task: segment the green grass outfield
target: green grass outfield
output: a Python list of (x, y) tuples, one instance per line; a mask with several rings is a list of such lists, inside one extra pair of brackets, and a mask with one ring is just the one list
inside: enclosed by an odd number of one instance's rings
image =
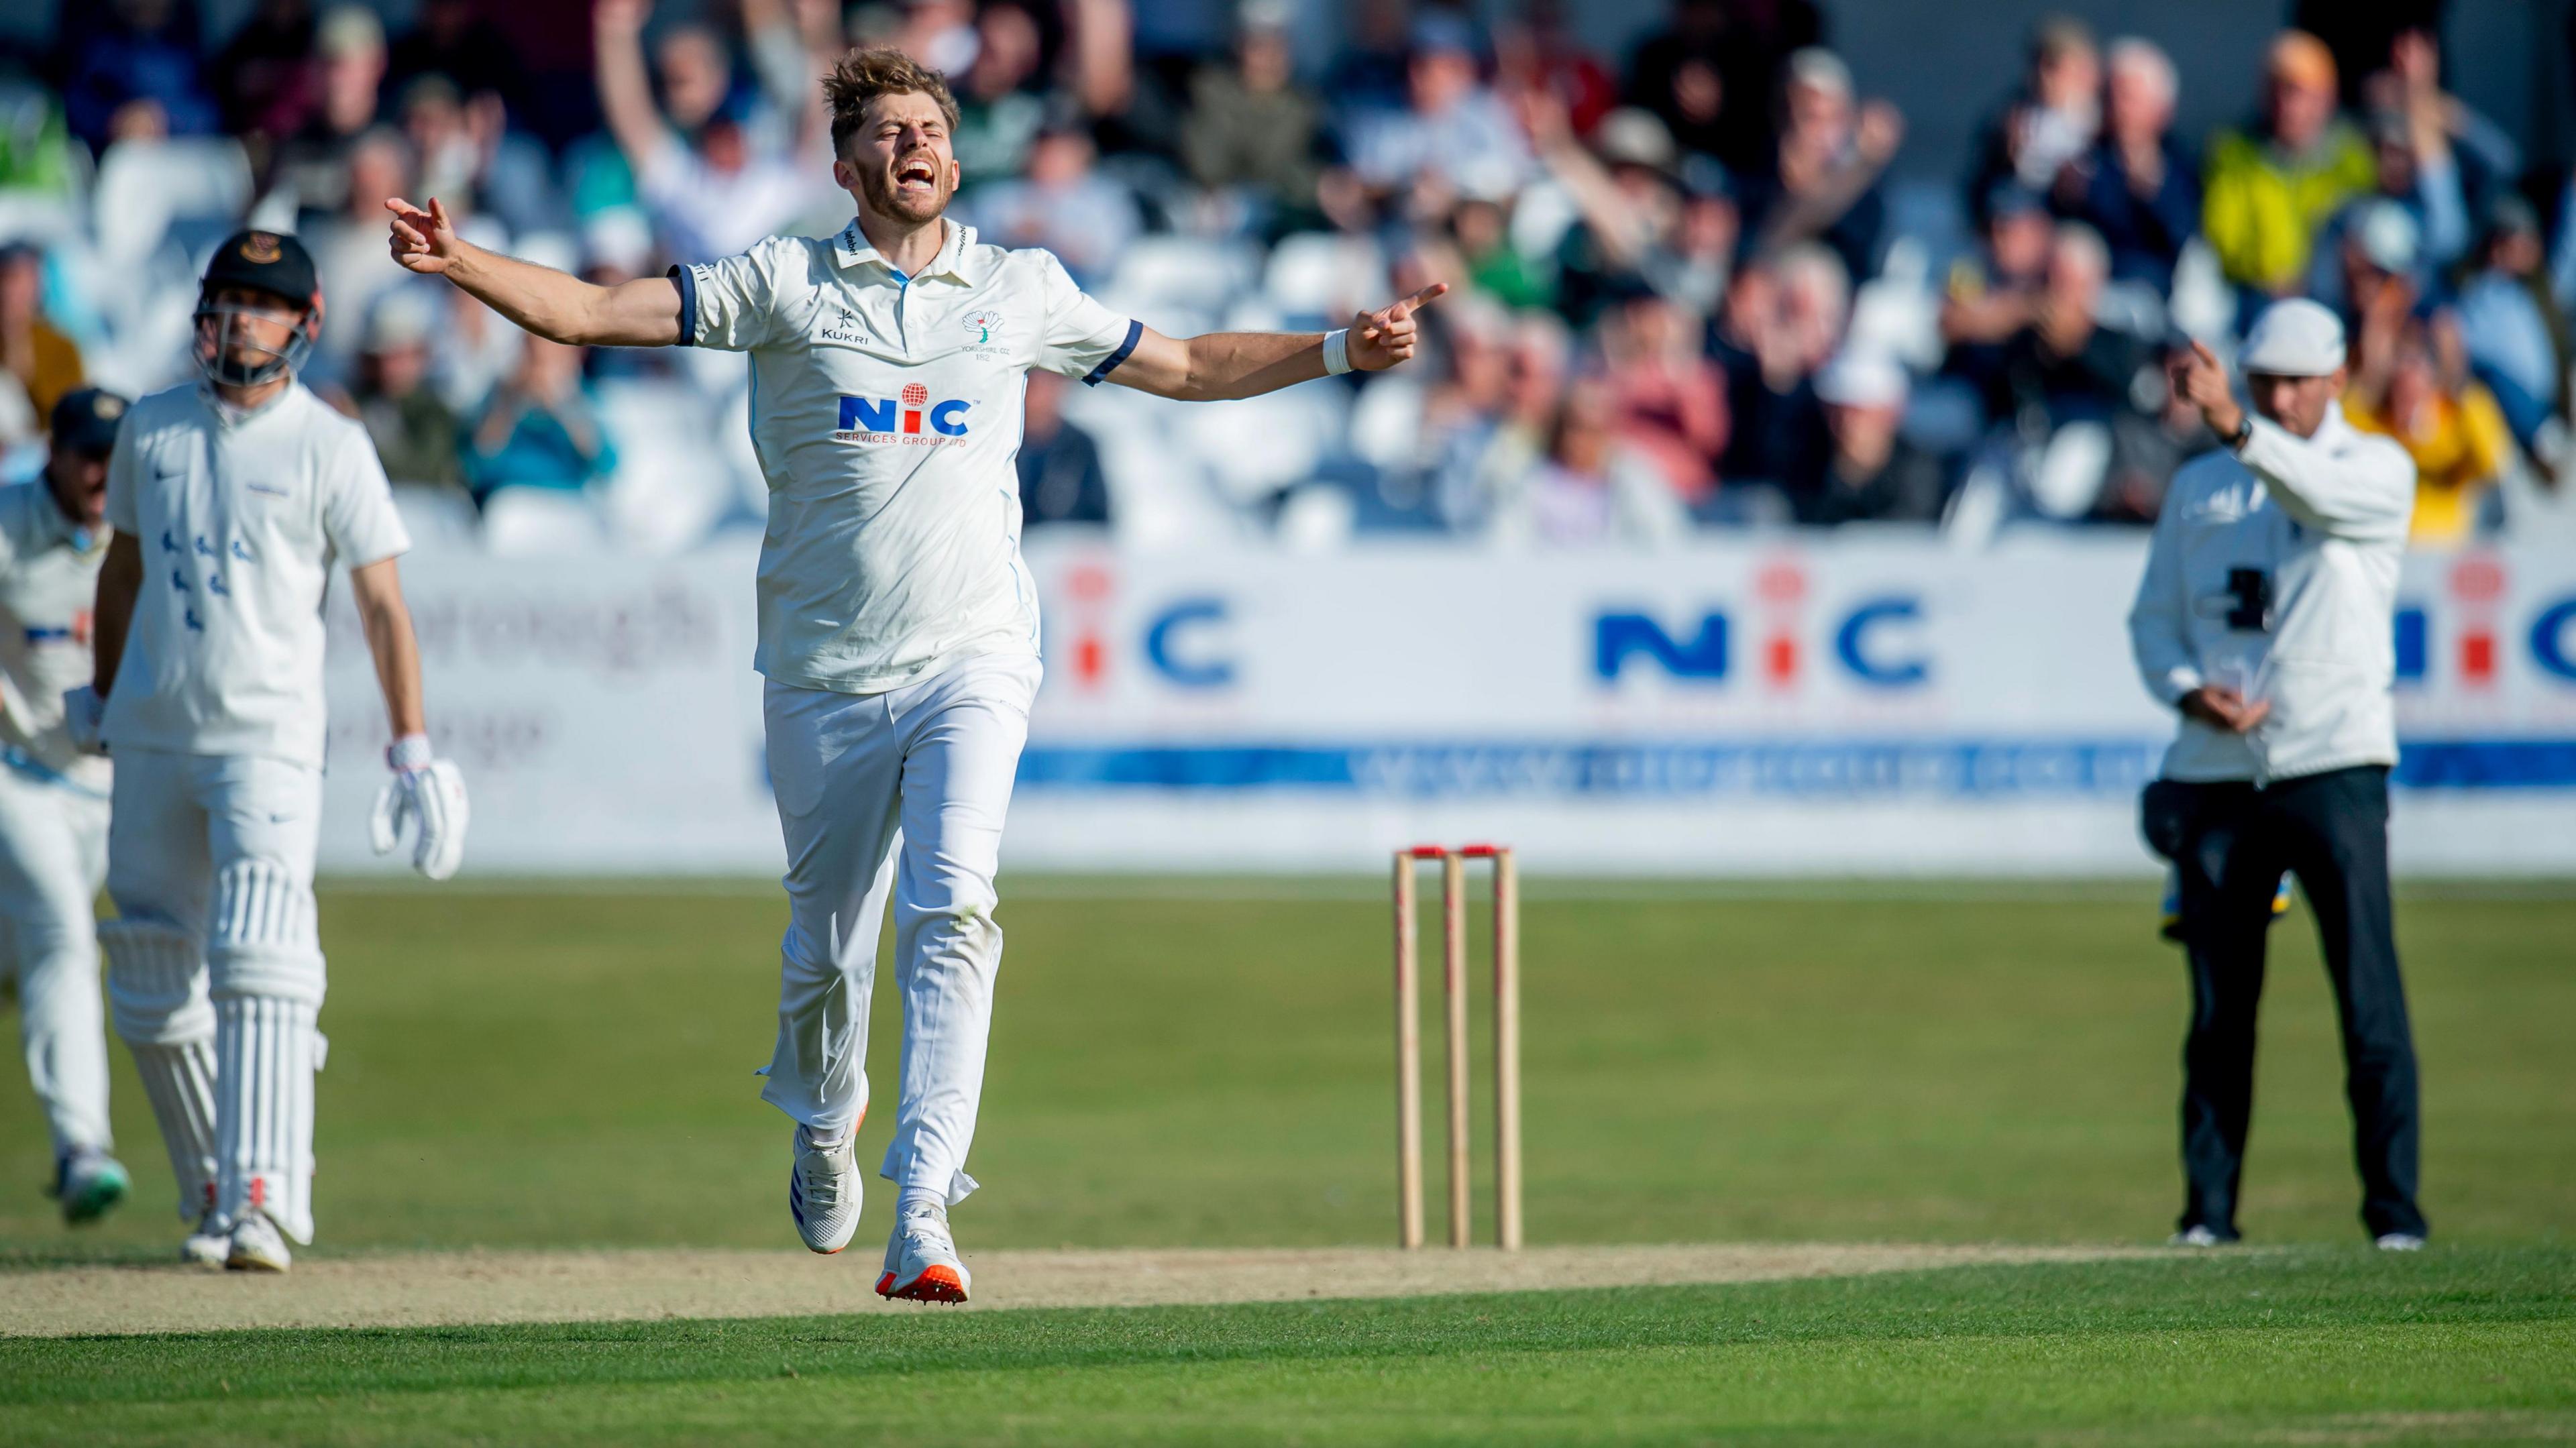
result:
[(261, 1333), (44, 1343), (0, 1339), (0, 1442), (809, 1442), (1474, 1444), (1768, 1442), (2205, 1444), (2565, 1441), (2576, 1434), (2576, 1255), (2560, 1249), (2450, 1248), (2395, 1262), (2344, 1248), (1717, 1287), (1276, 1305), (362, 1332)]
[[(2255, 1244), (2309, 1244), (2198, 1261), (1962, 1269), (1901, 1277), (1545, 1296), (883, 1319), (273, 1334), (0, 1346), (0, 1438), (721, 1437), (815, 1426), (941, 1427), (982, 1439), (1687, 1439), (1723, 1430), (1886, 1438), (2204, 1440), (2281, 1432), (2360, 1442), (2576, 1438), (2576, 1063), (2576, 889), (2411, 889), (2399, 913), (2426, 1081), (2425, 1200), (2438, 1240), (2420, 1261), (2361, 1252), (2332, 1014), (2304, 911), (2277, 930), (2243, 1224)], [(1581, 888), (1539, 882), (1526, 909), (1529, 1232), (1532, 1242), (1838, 1240), (2140, 1243), (2162, 1239), (2179, 1200), (2172, 1126), (2184, 981), (2143, 887)], [(756, 1100), (773, 1024), (777, 897), (759, 886), (566, 891), (328, 888), (331, 1065), (322, 1080), (317, 1254), (456, 1246), (784, 1246), (784, 1121)], [(1383, 1243), (1393, 1232), (1386, 906), (1369, 881), (1247, 886), (1026, 880), (1004, 891), (1009, 945), (975, 1171), (987, 1188), (955, 1213), (968, 1248)], [(0, 1071), (0, 1264), (163, 1257), (176, 1243), (167, 1170), (120, 1046), (116, 1114), (140, 1198), (99, 1230), (66, 1235), (34, 1189), (50, 1168), (19, 1074)], [(883, 979), (871, 1075), (885, 1088), (896, 1035)], [(863, 1131), (863, 1161), (883, 1147), (888, 1111)]]

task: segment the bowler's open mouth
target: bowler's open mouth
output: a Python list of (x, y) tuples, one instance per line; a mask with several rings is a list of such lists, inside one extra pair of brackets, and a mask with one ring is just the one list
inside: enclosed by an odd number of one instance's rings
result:
[(926, 154), (908, 158), (899, 165), (895, 174), (896, 183), (899, 189), (919, 188), (930, 189), (935, 187), (937, 171), (934, 160)]

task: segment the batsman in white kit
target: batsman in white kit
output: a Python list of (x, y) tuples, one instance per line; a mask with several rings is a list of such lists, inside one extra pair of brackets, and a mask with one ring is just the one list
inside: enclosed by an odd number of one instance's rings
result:
[(396, 560), (410, 545), (368, 435), (306, 390), (294, 375), (318, 331), (323, 307), (311, 259), (293, 237), (254, 229), (226, 239), (207, 266), (195, 319), (194, 357), (203, 379), (144, 397), (129, 411), (108, 471), (107, 520), (116, 531), (97, 584), (95, 691), (77, 690), (67, 705), (76, 729), (90, 727), (116, 761), (106, 883), (119, 917), (101, 927), (113, 1024), (130, 1049), (178, 1177), (190, 1261), (279, 1272), (312, 1236), (314, 1085), (327, 1049), (316, 1023), (326, 984), (312, 885), (320, 821), (326, 729), (323, 604), (334, 563), (344, 563), (395, 736), (372, 830), (380, 853), (416, 825), (415, 865), (432, 879), (452, 875), (461, 858), (467, 806), (456, 766), (431, 756), (416, 651)]
[(47, 467), (40, 479), (0, 489), (0, 765), (0, 978), (14, 974), (20, 1002), (22, 1047), (33, 1092), (46, 1114), (57, 1165), (52, 1191), (68, 1223), (94, 1222), (127, 1193), (130, 1178), (114, 1156), (94, 903), (104, 877), (110, 778), (108, 762), (84, 753), (65, 724), (64, 696), (91, 680), (90, 612), (108, 534), (104, 521), (105, 477), (127, 400), (104, 390), (84, 389), (63, 396), (52, 411)]
[(862, 1194), (853, 1141), (869, 1100), (862, 1062), (879, 924), (891, 896), (904, 1024), (894, 1128), (879, 1174), (896, 1184), (895, 1220), (877, 1291), (887, 1297), (958, 1303), (971, 1289), (946, 1213), (977, 1186), (965, 1169), (977, 1115), (1002, 934), (994, 919), (1000, 833), (1041, 672), (1036, 587), (1022, 560), (1015, 470), (1025, 373), (1032, 367), (1185, 400), (1243, 398), (1352, 368), (1383, 369), (1413, 355), (1417, 309), (1447, 289), (1437, 284), (1329, 334), (1160, 335), (1084, 296), (1052, 253), (991, 247), (943, 215), (961, 177), (950, 146), (959, 111), (943, 80), (890, 47), (851, 51), (825, 81), (837, 180), (858, 214), (832, 238), (772, 238), (745, 253), (606, 289), (457, 240), (442, 207), (393, 202), (392, 255), (415, 272), (443, 275), (528, 330), (568, 344), (712, 346), (751, 354), (753, 440), (770, 488), (769, 521), (756, 581), (769, 769), (789, 860), (778, 1033), (763, 1095), (794, 1120), (789, 1207), (807, 1247), (837, 1253), (854, 1236)]

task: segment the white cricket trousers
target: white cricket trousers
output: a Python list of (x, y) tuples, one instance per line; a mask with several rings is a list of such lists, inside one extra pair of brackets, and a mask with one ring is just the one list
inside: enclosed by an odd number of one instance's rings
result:
[(850, 695), (770, 683), (765, 692), (767, 759), (785, 841), (790, 919), (783, 941), (779, 1031), (763, 1097), (823, 1139), (845, 1136), (863, 1120), (869, 1097), (864, 1065), (880, 921), (892, 894), (896, 925), (894, 961), (904, 1014), (894, 1132), (879, 1173), (902, 1189), (959, 1201), (977, 1185), (964, 1170), (976, 1123), (1002, 934), (994, 919), (999, 841), (1042, 665), (1033, 657), (969, 658), (924, 681), (875, 695)]
[(312, 888), (323, 792), (319, 770), (267, 757), (196, 755), (132, 749), (117, 752), (107, 883), (119, 917), (99, 929), (109, 958), (108, 997), (117, 1032), (131, 1050), (180, 1183), (180, 1214), (191, 1220), (210, 1207), (226, 1223), (255, 1208), (297, 1242), (310, 1242), (314, 1083), (326, 1046), (315, 1027), (326, 984)]
[(0, 978), (14, 972), (19, 1000), (22, 1049), (33, 1092), (44, 1111), (57, 1157), (75, 1151), (108, 1151), (113, 1147), (95, 906), (104, 875), (109, 801), (78, 785), (12, 763), (0, 766)]

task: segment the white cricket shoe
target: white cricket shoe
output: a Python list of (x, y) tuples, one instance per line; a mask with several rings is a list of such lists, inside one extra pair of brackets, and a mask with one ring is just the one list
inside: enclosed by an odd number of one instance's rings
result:
[(901, 1214), (889, 1243), (883, 1274), (876, 1287), (877, 1294), (890, 1299), (957, 1304), (968, 1300), (971, 1277), (957, 1253), (943, 1206), (919, 1205)]
[(194, 1226), (182, 1243), (180, 1254), (183, 1262), (216, 1269), (224, 1268), (230, 1251), (231, 1226), (218, 1212), (215, 1188), (210, 1182), (203, 1190), (203, 1207)]
[(2390, 1252), (2415, 1252), (2423, 1250), (2426, 1245), (2426, 1238), (2418, 1233), (2392, 1232), (2378, 1235), (2374, 1244), (2378, 1250)]
[(183, 1262), (210, 1268), (220, 1269), (225, 1267), (231, 1250), (231, 1230), (212, 1208), (202, 1214), (181, 1245), (180, 1255)]
[(801, 1124), (792, 1133), (793, 1158), (787, 1200), (802, 1241), (813, 1253), (832, 1254), (842, 1251), (853, 1237), (862, 1205), (863, 1185), (854, 1157), (855, 1132), (833, 1145), (818, 1145)]
[(252, 1209), (233, 1227), (224, 1264), (230, 1270), (282, 1273), (290, 1269), (292, 1258), (285, 1237), (261, 1210)]
[(2229, 1244), (2230, 1239), (2221, 1237), (2206, 1225), (2196, 1225), (2183, 1231), (2175, 1233), (2169, 1240), (2168, 1245), (2185, 1248), (2212, 1248)]

